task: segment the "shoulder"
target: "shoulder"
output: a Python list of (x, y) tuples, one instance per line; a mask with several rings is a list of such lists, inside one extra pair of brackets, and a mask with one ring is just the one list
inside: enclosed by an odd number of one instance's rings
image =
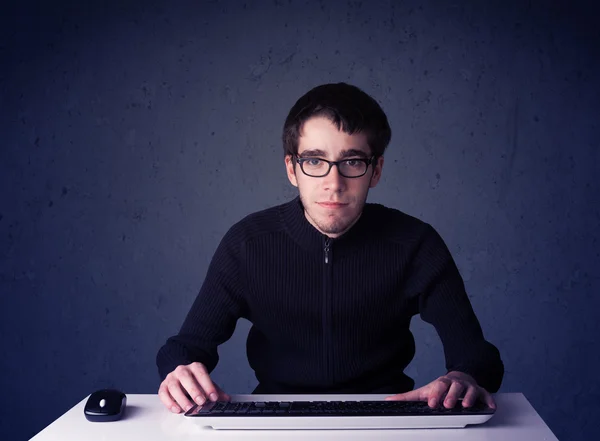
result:
[(223, 239), (228, 242), (239, 243), (247, 241), (263, 235), (276, 233), (283, 230), (283, 224), (281, 221), (281, 211), (290, 203), (288, 202), (251, 213), (247, 215), (230, 227)]
[(375, 203), (370, 203), (365, 205), (365, 213), (371, 230), (380, 237), (394, 242), (420, 242), (429, 237), (438, 235), (435, 229), (428, 223), (416, 217), (406, 213), (400, 210)]

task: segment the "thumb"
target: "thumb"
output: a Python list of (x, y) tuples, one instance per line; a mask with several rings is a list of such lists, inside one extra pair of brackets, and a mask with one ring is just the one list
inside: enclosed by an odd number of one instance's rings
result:
[(416, 389), (405, 393), (402, 393), (391, 396), (386, 397), (385, 400), (388, 401), (420, 401), (421, 394), (421, 390), (420, 389)]
[(220, 386), (215, 383), (214, 384), (217, 390), (219, 400), (226, 401), (230, 401), (231, 399), (231, 397), (220, 388)]

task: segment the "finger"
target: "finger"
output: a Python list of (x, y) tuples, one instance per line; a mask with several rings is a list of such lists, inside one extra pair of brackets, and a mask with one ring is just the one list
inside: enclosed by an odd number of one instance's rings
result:
[(447, 393), (451, 385), (451, 380), (447, 379), (443, 377), (440, 377), (431, 384), (430, 391), (429, 395), (427, 399), (429, 407), (434, 408), (438, 406), (438, 404), (442, 402), (445, 394)]
[(175, 377), (168, 383), (168, 391), (175, 401), (178, 406), (182, 409), (187, 412), (193, 405), (193, 404), (185, 393), (181, 384), (179, 380)]
[(211, 379), (204, 365), (200, 363), (194, 363), (189, 366), (195, 380), (200, 386), (204, 392), (204, 397), (213, 401), (217, 401), (219, 398), (219, 392), (217, 388)]
[(444, 406), (449, 409), (454, 407), (461, 396), (464, 392), (465, 388), (464, 384), (459, 381), (453, 381), (449, 389), (443, 402)]
[(478, 397), (479, 393), (477, 387), (473, 386), (467, 388), (467, 390), (462, 401), (463, 408), (464, 407), (470, 407), (474, 405)]
[(197, 379), (192, 367), (189, 365), (183, 367), (178, 373), (178, 378), (183, 388), (187, 393), (198, 405), (202, 405), (206, 402), (208, 394), (203, 389), (197, 380)]
[(480, 388), (482, 392), (483, 396), (482, 397), (482, 401), (484, 401), (488, 407), (493, 408), (491, 409), (496, 409), (496, 404), (494, 399), (492, 395), (484, 389)]
[(179, 413), (181, 410), (169, 392), (167, 386), (164, 381), (159, 388), (158, 395), (162, 403), (164, 404), (166, 408), (170, 410), (174, 413)]
[(418, 389), (414, 390), (404, 393), (397, 394), (392, 396), (389, 396), (384, 399), (387, 401), (422, 401), (424, 400), (422, 392), (423, 387)]
[(215, 383), (214, 382), (216, 389), (217, 387), (218, 395), (218, 400), (221, 401), (230, 401), (231, 399), (231, 397), (225, 392)]

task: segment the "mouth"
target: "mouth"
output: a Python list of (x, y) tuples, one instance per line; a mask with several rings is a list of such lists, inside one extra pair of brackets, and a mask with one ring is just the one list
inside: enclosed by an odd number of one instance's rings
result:
[(347, 203), (334, 202), (330, 202), (327, 201), (323, 202), (317, 202), (317, 204), (321, 206), (321, 207), (333, 209), (340, 208), (342, 208), (348, 205)]

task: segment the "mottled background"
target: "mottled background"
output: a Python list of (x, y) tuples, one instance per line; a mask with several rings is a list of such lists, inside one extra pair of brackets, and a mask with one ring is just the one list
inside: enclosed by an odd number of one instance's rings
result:
[[(523, 392), (560, 440), (591, 440), (598, 434), (600, 348), (598, 319), (600, 278), (599, 236), (600, 40), (596, 2), (505, 1), (224, 1), (3, 2), (0, 11), (0, 342), (1, 440), (28, 439), (93, 391), (102, 387), (118, 387), (129, 393), (156, 393), (159, 384), (154, 355), (169, 335), (176, 333), (200, 286), (216, 246), (228, 228), (245, 214), (292, 199), (296, 193), (285, 177), (280, 134), (286, 113), (300, 95), (320, 83), (347, 81), (374, 95), (388, 114), (393, 132), (381, 182), (369, 198), (429, 221), (444, 237), (456, 260), (487, 338), (500, 348), (507, 369), (501, 392)], [(248, 322), (240, 322), (233, 339), (223, 346), (214, 378), (230, 393), (250, 393), (256, 382), (244, 355)], [(421, 386), (444, 373), (443, 349), (433, 328), (414, 317), (418, 353), (407, 371)]]

